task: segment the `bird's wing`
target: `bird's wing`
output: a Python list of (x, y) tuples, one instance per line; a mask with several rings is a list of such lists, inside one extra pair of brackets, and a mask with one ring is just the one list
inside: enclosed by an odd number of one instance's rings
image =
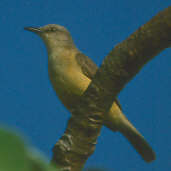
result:
[[(84, 75), (85, 75), (92, 80), (98, 69), (98, 66), (87, 56), (80, 52), (74, 57), (76, 57), (76, 61), (77, 61), (79, 66), (81, 66), (81, 69)], [(121, 104), (120, 103), (118, 99), (116, 97), (115, 101), (121, 110), (122, 110)]]
[(88, 57), (82, 53), (77, 53), (76, 57), (76, 61), (77, 61), (79, 66), (81, 66), (81, 69), (84, 75), (86, 75), (88, 78), (93, 79), (93, 78), (96, 73), (98, 69), (97, 65)]

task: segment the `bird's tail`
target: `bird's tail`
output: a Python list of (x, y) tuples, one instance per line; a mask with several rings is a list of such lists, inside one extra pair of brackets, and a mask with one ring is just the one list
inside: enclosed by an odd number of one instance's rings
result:
[(110, 111), (106, 116), (103, 124), (113, 131), (118, 131), (127, 138), (127, 139), (130, 143), (136, 150), (146, 162), (150, 162), (154, 160), (155, 160), (155, 153), (145, 139), (138, 131), (130, 122), (122, 112), (119, 107), (115, 104), (111, 107)]
[(136, 150), (146, 162), (150, 162), (154, 160), (155, 160), (155, 153), (145, 139), (131, 123), (125, 118), (126, 119), (122, 120), (122, 124), (120, 125), (123, 125), (119, 127), (119, 131), (120, 131), (122, 135), (124, 135)]

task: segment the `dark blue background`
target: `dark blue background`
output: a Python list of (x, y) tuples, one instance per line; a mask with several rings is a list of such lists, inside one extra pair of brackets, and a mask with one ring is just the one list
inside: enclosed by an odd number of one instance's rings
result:
[[(145, 0), (141, 1), (133, 0), (58, 0), (41, 0), (37, 1), (33, 0), (1, 0), (0, 3), (0, 60), (0, 122), (18, 130), (28, 138), (32, 144), (50, 158), (52, 153), (51, 150), (53, 146), (63, 133), (65, 128), (69, 113), (56, 97), (48, 78), (47, 65), (47, 56), (45, 47), (42, 41), (35, 35), (23, 30), (24, 26), (40, 26), (51, 23), (61, 24), (69, 29), (75, 42), (80, 50), (90, 57), (99, 65), (105, 57), (115, 45), (125, 39), (140, 26), (145, 23), (161, 10), (169, 6), (169, 1), (159, 0)], [(143, 170), (167, 171), (171, 171), (171, 138), (170, 134), (171, 126), (171, 117), (170, 113), (171, 91), (170, 87), (171, 83), (171, 49), (166, 49), (153, 60), (144, 67), (141, 71), (126, 87), (120, 94), (119, 97), (125, 113), (128, 117), (143, 134), (150, 143), (156, 152), (157, 160), (150, 164), (145, 163), (123, 137), (118, 133), (115, 134), (104, 128), (99, 138), (97, 147), (95, 152), (89, 159), (86, 166), (97, 166), (119, 171), (145, 171)]]

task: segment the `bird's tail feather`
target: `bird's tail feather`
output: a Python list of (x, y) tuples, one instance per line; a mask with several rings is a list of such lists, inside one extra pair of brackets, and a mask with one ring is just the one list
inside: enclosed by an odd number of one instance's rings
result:
[(131, 144), (141, 156), (146, 162), (150, 162), (154, 160), (155, 160), (155, 154), (151, 147), (150, 146), (145, 139), (131, 123), (125, 118), (126, 119), (122, 120), (122, 125), (124, 126), (119, 127), (119, 132), (120, 130), (121, 134), (125, 136)]

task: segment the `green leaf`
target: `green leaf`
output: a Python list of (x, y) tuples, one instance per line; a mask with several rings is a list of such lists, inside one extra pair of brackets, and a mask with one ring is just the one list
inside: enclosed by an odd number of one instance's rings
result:
[(26, 150), (23, 143), (19, 137), (13, 134), (6, 130), (1, 128), (0, 131), (0, 170), (3, 171), (30, 171), (29, 166), (29, 162), (26, 155)]
[(34, 150), (25, 146), (22, 139), (15, 133), (12, 133), (8, 130), (0, 128), (0, 171), (60, 171), (58, 170), (45, 161), (45, 157), (42, 157), (42, 155)]

